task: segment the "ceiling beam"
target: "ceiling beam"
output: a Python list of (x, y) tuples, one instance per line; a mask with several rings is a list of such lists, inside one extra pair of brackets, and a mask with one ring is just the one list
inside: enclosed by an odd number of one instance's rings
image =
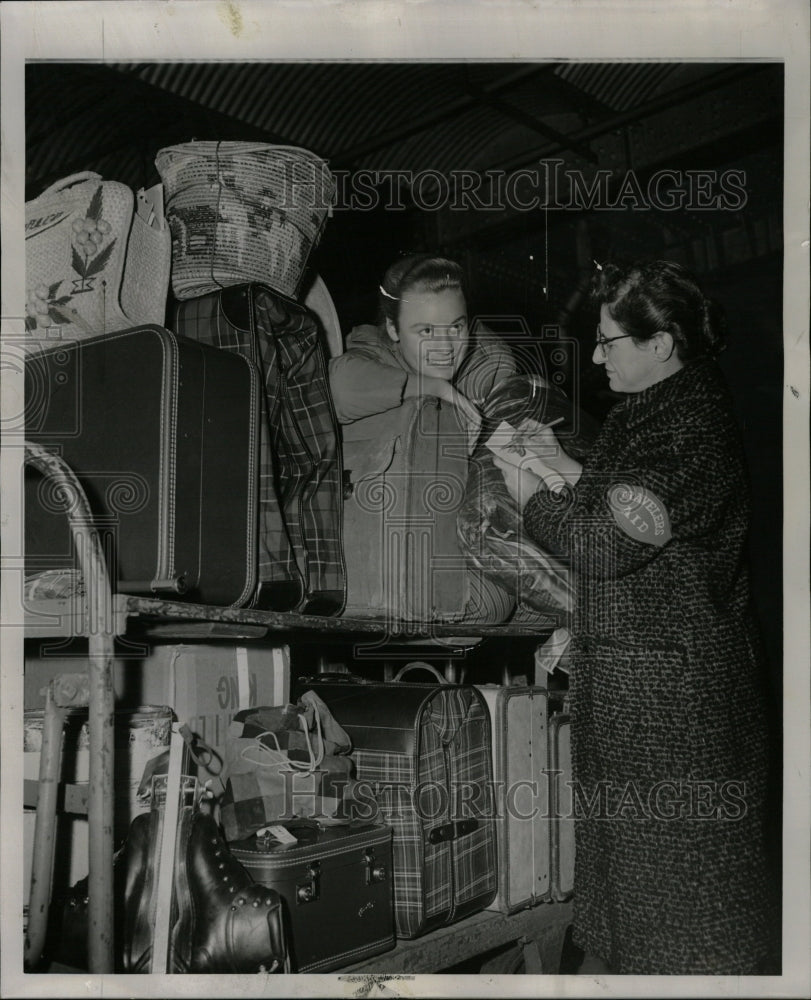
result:
[(687, 84), (626, 111), (613, 114), (566, 136), (566, 146), (560, 143), (540, 147), (507, 161), (501, 161), (482, 168), (483, 173), (486, 169), (517, 170), (570, 148), (572, 142), (586, 142), (634, 123), (732, 83), (750, 77), (764, 70), (773, 70), (773, 65), (768, 63), (737, 65), (722, 70), (704, 79)]
[[(702, 143), (664, 161), (649, 164), (634, 171), (641, 184), (647, 183), (648, 178), (663, 168), (686, 169), (698, 162), (705, 168), (724, 165), (735, 158), (745, 156), (763, 149), (773, 148), (782, 153), (783, 116), (775, 116), (718, 137), (710, 142)], [(449, 250), (461, 246), (479, 252), (544, 230), (546, 212), (521, 212), (458, 235), (448, 234), (441, 239), (443, 248)], [(548, 212), (549, 232), (572, 221), (574, 212), (562, 210)], [(613, 180), (609, 188), (609, 202), (616, 193), (622, 178)], [(601, 213), (584, 209), (577, 212), (578, 218)], [(668, 213), (668, 224), (673, 224), (678, 213)]]
[(586, 144), (575, 140), (570, 140), (567, 135), (548, 125), (542, 120), (515, 107), (496, 95), (485, 91), (468, 83), (468, 91), (479, 103), (488, 105), (503, 115), (544, 137), (576, 153), (584, 159), (594, 164), (598, 163), (598, 157)]
[[(401, 127), (379, 133), (374, 140), (360, 143), (350, 148), (338, 151), (330, 157), (331, 163), (345, 168), (351, 167), (358, 158), (380, 150), (421, 133), (476, 106), (479, 100), (471, 96), (465, 96), (445, 105), (442, 109), (406, 123)], [(482, 91), (489, 95), (503, 92), (537, 75), (548, 75), (555, 64), (544, 63), (526, 66), (482, 87)]]
[(548, 93), (556, 97), (583, 118), (602, 118), (616, 113), (616, 109), (595, 97), (563, 77), (554, 73), (549, 75), (545, 82), (545, 87)]

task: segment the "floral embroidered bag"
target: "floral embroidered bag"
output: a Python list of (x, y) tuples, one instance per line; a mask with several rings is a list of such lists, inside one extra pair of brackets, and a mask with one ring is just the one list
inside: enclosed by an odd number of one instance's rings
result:
[(26, 331), (34, 340), (83, 339), (144, 324), (164, 324), (171, 263), (171, 237), (153, 192), (139, 193), (137, 209), (133, 190), (120, 182), (104, 181), (98, 173), (82, 172), (59, 180), (34, 200), (26, 203)]

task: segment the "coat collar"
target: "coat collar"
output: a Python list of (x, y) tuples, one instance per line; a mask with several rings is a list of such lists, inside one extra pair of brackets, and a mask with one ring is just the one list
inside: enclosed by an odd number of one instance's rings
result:
[(686, 398), (718, 393), (720, 379), (718, 365), (710, 358), (698, 358), (663, 380), (638, 393), (631, 394), (616, 408), (622, 412), (628, 426), (633, 426), (664, 410), (680, 407)]

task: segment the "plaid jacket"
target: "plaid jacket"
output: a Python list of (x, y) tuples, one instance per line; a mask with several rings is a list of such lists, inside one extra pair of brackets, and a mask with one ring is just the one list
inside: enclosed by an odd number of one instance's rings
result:
[(175, 332), (247, 356), (258, 365), (265, 387), (260, 436), (260, 467), (259, 584), (253, 606), (282, 611), (293, 610), (316, 614), (340, 614), (345, 602), (345, 575), (341, 537), (342, 509), (342, 476), (338, 427), (328, 387), (327, 372), (315, 318), (304, 307), (283, 298), (263, 285), (249, 283), (181, 302), (176, 309)]

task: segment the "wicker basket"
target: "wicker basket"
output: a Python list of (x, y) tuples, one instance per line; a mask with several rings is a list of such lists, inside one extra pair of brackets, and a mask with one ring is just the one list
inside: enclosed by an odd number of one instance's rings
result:
[(322, 159), (301, 148), (256, 143), (201, 141), (160, 149), (155, 162), (165, 188), (167, 216), (172, 234), (172, 288), (178, 300), (202, 295), (222, 287), (257, 280), (292, 298), (297, 294), (309, 254), (319, 241), (335, 194), (335, 180)]

